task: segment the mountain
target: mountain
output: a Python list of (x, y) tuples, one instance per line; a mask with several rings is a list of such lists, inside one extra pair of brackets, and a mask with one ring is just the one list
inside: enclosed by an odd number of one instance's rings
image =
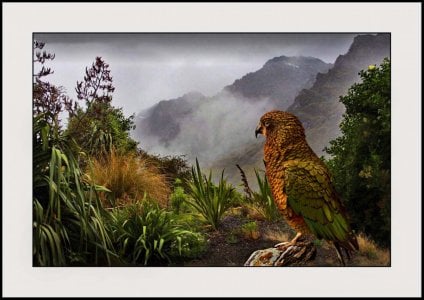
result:
[(334, 63), (334, 67), (324, 74), (318, 74), (315, 82), (311, 88), (302, 90), (296, 98), (294, 102), (287, 110), (298, 116), (302, 122), (305, 128), (308, 141), (310, 145), (318, 155), (324, 155), (323, 147), (328, 146), (329, 142), (340, 134), (339, 125), (345, 110), (344, 105), (339, 101), (339, 97), (347, 94), (349, 87), (360, 80), (359, 71), (367, 69), (369, 65), (379, 65), (385, 57), (390, 57), (390, 34), (378, 34), (376, 35), (360, 35), (356, 37), (347, 53), (338, 57)]
[(318, 72), (327, 72), (332, 65), (325, 63), (319, 59), (311, 57), (292, 57), (280, 56), (267, 61), (261, 69), (255, 72), (247, 74), (240, 79), (237, 80), (232, 84), (223, 89), (235, 95), (239, 95), (256, 102), (259, 99), (269, 98), (279, 109), (287, 109), (301, 89), (311, 87)]
[(144, 147), (143, 138), (147, 136), (153, 136), (157, 137), (157, 142), (163, 144), (167, 147), (180, 132), (180, 124), (183, 119), (189, 116), (206, 97), (198, 92), (190, 92), (178, 98), (167, 100), (162, 100), (147, 110), (137, 115), (136, 121), (137, 129), (133, 134), (135, 138), (141, 141)]
[[(149, 109), (138, 114), (136, 121), (136, 130), (133, 135), (144, 149), (165, 155), (178, 153), (187, 155), (189, 159), (202, 158), (207, 164), (220, 155), (226, 153), (251, 140), (243, 135), (245, 128), (255, 123), (262, 113), (270, 109), (286, 109), (294, 100), (299, 91), (312, 85), (317, 72), (326, 72), (332, 65), (311, 57), (290, 57), (282, 56), (273, 58), (265, 63), (261, 69), (247, 74), (212, 97), (207, 97), (197, 92), (192, 92), (175, 99), (161, 101)], [(220, 144), (220, 151), (212, 150)], [(230, 132), (234, 137), (229, 137)]]
[[(365, 69), (372, 64), (380, 64), (385, 57), (390, 57), (390, 34), (378, 34), (376, 35), (360, 35), (355, 38), (347, 53), (338, 57), (333, 66), (327, 73), (317, 73), (315, 83), (308, 89), (303, 89), (295, 99), (293, 104), (287, 110), (298, 116), (304, 125), (308, 142), (315, 152), (320, 156), (325, 154), (323, 150), (325, 146), (329, 145), (329, 141), (335, 138), (340, 134), (339, 125), (345, 110), (343, 104), (339, 102), (339, 97), (347, 94), (348, 90), (354, 83), (359, 81), (359, 71)], [(258, 141), (252, 141), (229, 153), (214, 163), (214, 169), (218, 170), (225, 167), (230, 181), (239, 182), (239, 173), (234, 164), (240, 164), (244, 169), (253, 186), (254, 168), (263, 170), (263, 138), (258, 137)]]
[(197, 157), (203, 167), (212, 168), (218, 174), (225, 168), (225, 174), (232, 183), (240, 184), (240, 175), (235, 165), (239, 164), (243, 167), (252, 186), (254, 186), (254, 168), (263, 170), (262, 151), (264, 141), (262, 137), (254, 138), (254, 130), (261, 115), (267, 111), (274, 109), (288, 110), (298, 116), (305, 127), (308, 142), (318, 155), (324, 155), (323, 149), (333, 139), (339, 135), (339, 125), (345, 108), (339, 101), (339, 96), (346, 95), (350, 86), (359, 81), (359, 71), (373, 64), (380, 64), (384, 58), (390, 56), (390, 34), (378, 34), (376, 35), (360, 35), (354, 38), (353, 42), (347, 53), (339, 56), (332, 66), (315, 58), (307, 57), (276, 57), (266, 62), (263, 67), (255, 72), (249, 73), (227, 86), (219, 93), (212, 97), (206, 97), (198, 93), (190, 93), (178, 98), (160, 102), (148, 110), (139, 114), (137, 121), (137, 135), (143, 149), (164, 155), (186, 154), (190, 163)]

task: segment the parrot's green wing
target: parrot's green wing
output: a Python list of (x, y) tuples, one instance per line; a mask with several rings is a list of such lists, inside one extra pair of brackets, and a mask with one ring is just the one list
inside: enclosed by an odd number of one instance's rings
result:
[(294, 211), (298, 215), (302, 216), (312, 233), (316, 235), (319, 239), (323, 238), (327, 240), (338, 241), (346, 241), (349, 235), (350, 229), (341, 205), (340, 201), (333, 188), (325, 166), (319, 162), (309, 161), (299, 161), (295, 160), (286, 162), (285, 167), (285, 192), (288, 197), (288, 204)]

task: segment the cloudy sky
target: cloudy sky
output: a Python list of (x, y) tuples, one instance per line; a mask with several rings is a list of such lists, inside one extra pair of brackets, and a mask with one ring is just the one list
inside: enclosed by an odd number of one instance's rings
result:
[(46, 43), (44, 50), (56, 54), (55, 60), (46, 64), (55, 71), (49, 77), (49, 81), (66, 89), (68, 95), (76, 100), (75, 83), (83, 79), (85, 67), (91, 65), (96, 56), (100, 56), (109, 64), (116, 89), (112, 103), (116, 106), (123, 107), (126, 114), (137, 113), (161, 100), (175, 98), (191, 91), (198, 91), (208, 96), (216, 94), (225, 86), (249, 72), (255, 71), (262, 67), (267, 60), (277, 56), (314, 56), (332, 64), (338, 55), (346, 53), (356, 34), (191, 34), (40, 34), (34, 34), (35, 39)]

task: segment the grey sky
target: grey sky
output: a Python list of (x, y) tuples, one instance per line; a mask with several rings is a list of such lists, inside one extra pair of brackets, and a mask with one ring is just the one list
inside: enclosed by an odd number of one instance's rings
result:
[(45, 50), (56, 54), (55, 60), (47, 64), (56, 72), (49, 76), (49, 81), (66, 89), (68, 95), (76, 99), (75, 89), (76, 82), (83, 79), (85, 67), (90, 66), (97, 55), (103, 57), (110, 67), (116, 89), (113, 102), (115, 106), (123, 107), (126, 114), (137, 113), (161, 100), (178, 97), (190, 91), (198, 91), (206, 95), (214, 95), (224, 87), (247, 73), (259, 70), (267, 60), (277, 56), (314, 56), (332, 64), (338, 55), (346, 53), (356, 34), (227, 34), (34, 34), (35, 39), (46, 42)]

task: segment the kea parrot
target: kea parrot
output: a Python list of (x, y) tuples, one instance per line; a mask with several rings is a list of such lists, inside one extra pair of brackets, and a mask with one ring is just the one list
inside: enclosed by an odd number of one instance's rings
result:
[(350, 252), (358, 250), (358, 243), (347, 219), (347, 215), (342, 203), (331, 182), (329, 172), (326, 166), (311, 149), (306, 140), (304, 128), (298, 118), (290, 113), (282, 111), (272, 111), (263, 114), (255, 131), (255, 136), (261, 134), (267, 138), (264, 147), (264, 159), (266, 174), (276, 206), (285, 219), (289, 226), (293, 228), (297, 234), (290, 242), (277, 244), (277, 248), (295, 244), (301, 236), (313, 234), (319, 239), (325, 239), (334, 245), (341, 264), (345, 265), (342, 249), (344, 249), (346, 256), (350, 259)]

